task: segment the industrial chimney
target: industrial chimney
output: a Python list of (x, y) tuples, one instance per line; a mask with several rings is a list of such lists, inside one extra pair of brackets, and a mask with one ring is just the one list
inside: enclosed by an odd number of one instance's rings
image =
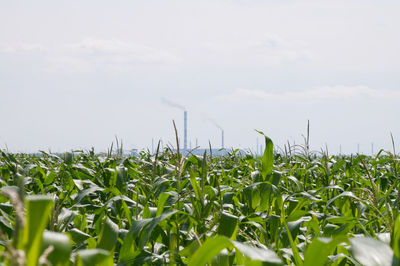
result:
[(184, 110), (184, 149), (186, 152), (187, 148), (187, 112), (188, 111)]

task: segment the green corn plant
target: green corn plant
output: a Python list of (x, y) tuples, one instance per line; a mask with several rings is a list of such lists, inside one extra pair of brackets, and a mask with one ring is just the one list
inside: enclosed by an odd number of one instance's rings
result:
[(317, 153), (309, 148), (309, 125), (304, 145), (287, 145), (286, 152), (280, 152), (269, 137), (264, 135), (265, 149), (260, 157), (234, 150), (221, 157), (208, 152), (201, 156), (183, 154), (169, 147), (162, 149), (159, 142), (155, 155), (143, 151), (132, 157), (121, 154), (122, 143), (117, 139), (117, 152), (95, 154), (94, 151), (73, 151), (63, 154), (45, 152), (35, 155), (0, 152), (0, 262), (6, 265), (175, 265), (370, 265), (399, 265), (399, 179), (398, 174), (399, 160), (394, 150), (390, 152), (380, 151), (375, 156), (357, 155), (353, 156), (328, 154), (327, 148)]

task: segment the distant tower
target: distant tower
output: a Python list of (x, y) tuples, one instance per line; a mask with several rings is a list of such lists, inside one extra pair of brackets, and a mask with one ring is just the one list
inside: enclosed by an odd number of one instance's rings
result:
[(187, 150), (187, 112), (185, 109), (184, 114), (184, 150)]

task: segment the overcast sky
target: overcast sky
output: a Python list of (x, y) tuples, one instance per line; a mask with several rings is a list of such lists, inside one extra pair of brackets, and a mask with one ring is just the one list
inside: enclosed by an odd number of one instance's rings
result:
[(174, 135), (172, 120), (176, 121), (179, 132), (183, 136), (183, 111), (163, 103), (162, 97), (186, 108), (188, 112), (188, 136), (193, 148), (197, 137), (198, 144), (204, 147), (210, 142), (215, 147), (220, 147), (220, 131), (216, 124), (225, 130), (225, 146), (255, 149), (256, 138), (262, 139), (255, 129), (263, 131), (280, 147), (287, 141), (301, 143), (309, 119), (311, 144), (314, 149), (319, 149), (327, 144), (331, 153), (338, 153), (340, 144), (344, 153), (356, 152), (360, 144), (360, 152), (371, 153), (371, 142), (377, 148), (391, 148), (390, 131), (400, 147), (400, 125), (399, 121), (400, 81), (400, 0), (211, 0), (193, 1), (185, 0), (107, 1), (103, 0), (69, 1), (40, 0), (36, 1), (2, 1), (0, 5), (0, 148), (8, 147), (10, 151), (32, 152), (40, 149), (58, 151), (95, 148), (99, 151), (107, 150), (116, 135), (124, 141), (125, 148), (151, 148), (152, 138), (173, 143)]

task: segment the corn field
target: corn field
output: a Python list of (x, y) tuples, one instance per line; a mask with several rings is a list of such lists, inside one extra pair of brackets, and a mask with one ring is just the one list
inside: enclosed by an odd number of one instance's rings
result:
[(400, 220), (399, 159), (395, 153), (381, 150), (376, 156), (334, 156), (327, 153), (310, 151), (307, 144), (297, 148), (295, 153), (292, 146), (283, 153), (274, 152), (273, 142), (265, 136), (265, 152), (259, 157), (234, 151), (220, 157), (190, 155), (184, 156), (177, 151), (158, 148), (156, 154), (142, 152), (136, 157), (126, 157), (119, 153), (99, 155), (92, 152), (68, 152), (60, 156), (44, 152), (39, 156), (1, 152), (0, 161), (0, 260), (3, 265), (237, 265), (400, 265)]

